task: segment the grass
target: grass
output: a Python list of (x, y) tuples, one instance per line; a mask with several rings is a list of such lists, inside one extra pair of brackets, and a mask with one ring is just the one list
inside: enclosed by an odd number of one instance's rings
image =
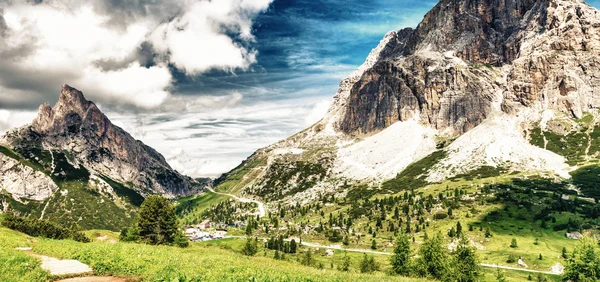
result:
[(425, 186), (429, 183), (425, 179), (424, 173), (436, 163), (440, 160), (444, 158), (446, 154), (444, 150), (439, 150), (420, 160), (409, 165), (393, 179), (383, 182), (382, 187), (384, 190), (388, 190), (388, 193), (395, 193), (406, 190), (414, 189)]
[(215, 181), (216, 188), (214, 189), (217, 191), (221, 191), (229, 193), (236, 193), (252, 180), (257, 177), (257, 169), (260, 167), (266, 166), (268, 160), (259, 156), (255, 154), (251, 156), (237, 167), (230, 172)]
[(210, 191), (205, 191), (204, 193), (197, 195), (190, 196), (182, 198), (177, 200), (178, 204), (176, 207), (176, 212), (184, 224), (189, 224), (198, 223), (202, 221), (201, 217), (202, 213), (213, 205), (217, 204), (223, 201), (230, 199), (230, 197), (223, 195), (214, 193)]
[(0, 281), (23, 282), (48, 281), (50, 277), (48, 273), (42, 270), (40, 266), (41, 264), (40, 260), (14, 248), (21, 247), (31, 246), (35, 243), (35, 239), (27, 236), (21, 233), (0, 227), (0, 257)]
[(217, 246), (206, 244), (193, 244), (188, 248), (184, 249), (164, 246), (153, 246), (130, 243), (118, 243), (114, 244), (100, 243), (81, 244), (71, 241), (40, 240), (33, 246), (34, 252), (61, 258), (77, 259), (91, 266), (97, 275), (106, 275), (138, 278), (142, 281), (353, 281), (421, 281), (423, 280), (386, 276), (382, 273), (367, 275), (356, 273), (346, 273), (328, 269), (319, 270), (313, 267), (303, 266), (294, 261), (281, 261), (266, 257), (247, 257), (240, 254), (238, 246), (232, 247), (227, 245)]

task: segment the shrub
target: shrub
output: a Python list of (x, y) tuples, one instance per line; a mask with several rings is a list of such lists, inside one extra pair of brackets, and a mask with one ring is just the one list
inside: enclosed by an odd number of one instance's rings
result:
[(513, 263), (517, 262), (518, 257), (517, 259), (516, 255), (512, 254), (509, 254), (507, 261), (507, 263)]
[(54, 239), (71, 239), (76, 241), (85, 243), (90, 242), (90, 239), (85, 236), (82, 232), (66, 228), (49, 221), (32, 218), (19, 217), (9, 212), (4, 217), (2, 220), (2, 224), (8, 228), (25, 233), (31, 236), (36, 236)]
[(367, 256), (366, 253), (365, 253), (360, 265), (360, 272), (363, 273), (371, 273), (380, 269), (379, 264), (375, 261), (373, 256)]

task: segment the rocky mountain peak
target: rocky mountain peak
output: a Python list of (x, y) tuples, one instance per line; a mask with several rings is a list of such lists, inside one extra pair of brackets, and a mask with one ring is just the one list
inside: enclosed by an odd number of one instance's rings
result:
[(600, 49), (600, 17), (597, 10), (579, 0), (442, 0), (427, 14), (416, 29), (408, 28), (392, 34), (385, 46), (378, 48), (377, 61), (361, 73), (360, 79), (352, 82), (339, 100), (345, 102), (334, 105), (344, 107), (335, 124), (340, 131), (349, 134), (367, 134), (384, 129), (398, 121), (417, 120), (438, 130), (460, 135), (477, 126), (494, 112), (515, 113), (524, 108), (544, 109), (551, 108), (579, 117), (585, 112), (600, 107), (600, 103), (596, 96), (598, 80), (591, 70), (598, 68), (596, 52)]
[(124, 183), (132, 183), (136, 190), (143, 194), (158, 193), (168, 196), (179, 195), (186, 195), (201, 189), (193, 179), (182, 175), (171, 168), (162, 155), (142, 142), (135, 139), (128, 133), (111, 122), (105, 114), (101, 112), (95, 104), (85, 98), (82, 92), (66, 84), (62, 88), (58, 101), (53, 108), (49, 103), (42, 104), (39, 108), (39, 112), (31, 125), (17, 130), (6, 137), (9, 144), (16, 148), (27, 146), (40, 146), (45, 150), (66, 150), (75, 157), (77, 163), (84, 166), (95, 174), (106, 176)]

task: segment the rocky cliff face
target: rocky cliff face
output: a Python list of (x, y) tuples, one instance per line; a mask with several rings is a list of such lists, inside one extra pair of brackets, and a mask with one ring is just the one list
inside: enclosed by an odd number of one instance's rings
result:
[(452, 129), (452, 133), (461, 134), (480, 124), (495, 110), (494, 105), (499, 103), (503, 112), (513, 113), (522, 107), (553, 108), (579, 118), (585, 112), (599, 107), (597, 80), (593, 70), (598, 68), (597, 63), (599, 24), (597, 10), (580, 1), (551, 0), (547, 1), (465, 1), (443, 0), (430, 11), (416, 29), (406, 29), (394, 34), (385, 47), (378, 62), (363, 74), (359, 81), (353, 85), (347, 99), (346, 110), (338, 128), (349, 134), (363, 134), (383, 129), (397, 121), (405, 121), (416, 117), (423, 123), (440, 130)]
[[(267, 199), (306, 202), (328, 193), (343, 193), (355, 185), (377, 185), (396, 176), (409, 175), (422, 185), (441, 182), (473, 172), (493, 174), (510, 173), (536, 173), (561, 178), (570, 177), (568, 172), (581, 162), (599, 158), (593, 140), (600, 117), (600, 83), (599, 79), (600, 17), (597, 10), (579, 0), (441, 0), (415, 29), (409, 28), (389, 32), (370, 54), (364, 64), (342, 81), (329, 110), (323, 120), (285, 140), (258, 151), (243, 164), (217, 181), (220, 189), (261, 196)], [(546, 128), (557, 128), (556, 124), (563, 128), (562, 133), (545, 133)], [(427, 163), (423, 170), (406, 172), (415, 163), (417, 167)], [(579, 149), (571, 148), (569, 139), (577, 143)], [(312, 179), (309, 183), (297, 179)]]
[(36, 151), (63, 152), (70, 156), (69, 161), (75, 168), (83, 167), (93, 175), (101, 175), (116, 181), (127, 184), (142, 195), (157, 193), (170, 197), (193, 194), (203, 189), (195, 180), (180, 174), (172, 169), (161, 154), (137, 140), (120, 128), (112, 124), (110, 120), (101, 112), (93, 102), (87, 101), (80, 91), (65, 84), (62, 89), (57, 103), (53, 108), (47, 103), (40, 106), (38, 115), (30, 125), (12, 131), (6, 134), (4, 141), (10, 147), (18, 152), (34, 152), (31, 156), (35, 158)]

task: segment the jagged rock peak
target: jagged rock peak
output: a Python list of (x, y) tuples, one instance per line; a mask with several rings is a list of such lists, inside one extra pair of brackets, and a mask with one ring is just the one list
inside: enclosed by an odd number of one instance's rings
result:
[(396, 122), (417, 119), (423, 124), (453, 135), (459, 135), (477, 126), (494, 112), (513, 114), (524, 108), (532, 108), (536, 110), (553, 109), (579, 117), (586, 112), (600, 107), (598, 83), (600, 79), (595, 76), (599, 65), (597, 53), (600, 48), (600, 16), (597, 10), (580, 0), (441, 0), (424, 18), (416, 29), (408, 28), (395, 33), (381, 50), (374, 65), (362, 73), (361, 78), (351, 85), (340, 100), (345, 102), (336, 128), (347, 134), (367, 134), (381, 130)]
[(84, 96), (82, 92), (66, 84), (62, 88), (58, 102), (52, 108), (48, 102), (41, 105), (37, 116), (32, 123), (32, 129), (39, 133), (60, 133), (67, 129), (81, 126), (84, 122), (91, 123), (100, 123), (109, 122), (105, 115), (99, 110), (93, 102), (87, 100)]

